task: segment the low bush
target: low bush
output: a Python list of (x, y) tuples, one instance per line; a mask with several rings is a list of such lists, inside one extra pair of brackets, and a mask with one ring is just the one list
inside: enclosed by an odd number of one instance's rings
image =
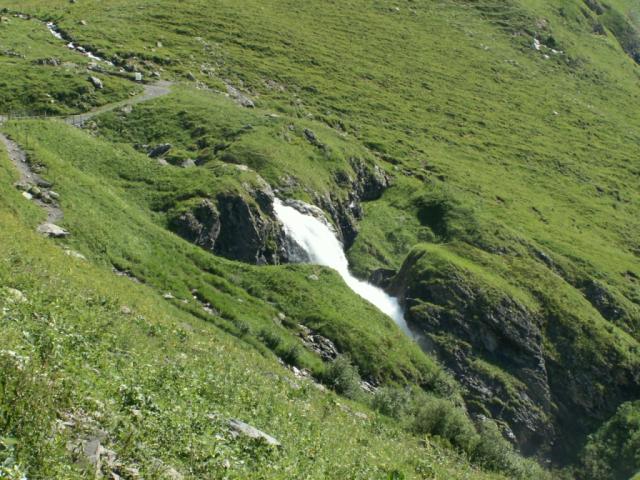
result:
[(324, 383), (334, 390), (338, 393), (352, 399), (356, 399), (361, 397), (363, 393), (361, 387), (361, 378), (357, 368), (351, 361), (349, 355), (340, 355), (327, 366), (323, 377)]

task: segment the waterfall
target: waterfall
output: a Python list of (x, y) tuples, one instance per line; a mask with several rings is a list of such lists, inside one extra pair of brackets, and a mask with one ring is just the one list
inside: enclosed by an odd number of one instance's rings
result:
[(309, 213), (304, 213), (293, 207), (284, 205), (277, 197), (274, 202), (274, 208), (277, 218), (282, 222), (287, 239), (290, 243), (290, 254), (292, 261), (302, 263), (310, 263), (329, 267), (337, 271), (351, 289), (394, 320), (397, 325), (409, 336), (413, 336), (407, 325), (402, 308), (396, 298), (389, 295), (381, 289), (373, 285), (355, 278), (349, 271), (348, 261), (343, 251), (343, 247), (330, 224), (325, 219), (320, 210), (309, 206), (304, 206)]

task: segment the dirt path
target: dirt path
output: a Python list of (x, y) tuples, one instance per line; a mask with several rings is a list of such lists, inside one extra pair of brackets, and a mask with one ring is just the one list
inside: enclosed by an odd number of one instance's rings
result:
[(145, 84), (143, 93), (132, 98), (119, 102), (108, 104), (85, 113), (68, 116), (63, 120), (70, 125), (80, 126), (97, 115), (117, 109), (125, 106), (138, 104), (144, 102), (163, 96), (167, 95), (171, 92), (172, 82), (166, 81), (160, 81), (153, 84)]
[[(27, 160), (26, 153), (13, 141), (3, 134), (0, 133), (0, 141), (5, 145), (9, 158), (18, 170), (20, 177), (19, 183), (27, 195), (32, 195), (32, 199), (47, 212), (46, 224), (55, 224), (59, 222), (63, 219), (63, 213), (58, 204), (57, 200), (51, 197), (51, 187), (53, 186), (38, 174), (32, 170)], [(29, 186), (37, 187), (37, 189), (47, 194), (39, 197), (28, 191)], [(53, 192), (54, 196), (58, 195)]]
[[(49, 236), (61, 237), (69, 234), (56, 225), (63, 220), (63, 212), (58, 203), (58, 194), (52, 190), (52, 185), (32, 169), (28, 161), (26, 152), (20, 148), (18, 144), (0, 132), (0, 141), (6, 148), (9, 157), (19, 173), (20, 179), (17, 185), (23, 192), (23, 196), (35, 202), (44, 209), (47, 215), (46, 221), (38, 227), (38, 231)], [(142, 94), (127, 100), (106, 105), (82, 114), (75, 115), (64, 118), (65, 123), (72, 125), (80, 126), (88, 120), (100, 114), (126, 106), (145, 102), (169, 94), (172, 86), (172, 82), (159, 82), (154, 84), (146, 85)], [(0, 124), (8, 119), (6, 117), (0, 116)]]

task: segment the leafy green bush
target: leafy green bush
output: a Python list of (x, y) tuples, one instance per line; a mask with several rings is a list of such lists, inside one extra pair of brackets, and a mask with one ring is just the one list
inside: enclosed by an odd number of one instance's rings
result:
[(487, 419), (479, 422), (477, 427), (480, 436), (480, 440), (471, 454), (471, 458), (480, 465), (487, 469), (505, 473), (511, 478), (518, 479), (534, 478), (542, 480), (546, 478), (550, 478), (548, 472), (545, 472), (539, 464), (532, 460), (525, 459), (519, 455), (513, 448), (511, 444), (504, 438), (498, 426), (493, 420)]
[(340, 355), (328, 365), (325, 371), (323, 380), (327, 385), (338, 393), (352, 399), (356, 399), (362, 396), (362, 391), (360, 386), (361, 380), (357, 366), (353, 365), (348, 355)]
[(604, 480), (625, 480), (631, 477), (640, 470), (640, 401), (622, 404), (614, 416), (599, 429), (595, 434), (591, 435), (582, 455), (582, 474), (584, 478), (596, 478)]
[(402, 418), (406, 413), (411, 401), (411, 390), (408, 388), (404, 388), (389, 386), (383, 386), (377, 390), (372, 401), (372, 407), (381, 413), (390, 417), (398, 419)]
[(450, 401), (425, 394), (416, 399), (411, 413), (412, 419), (412, 430), (419, 434), (436, 435), (446, 440), (456, 447), (466, 452), (473, 452), (480, 440), (479, 436), (473, 424), (464, 411), (456, 406)]

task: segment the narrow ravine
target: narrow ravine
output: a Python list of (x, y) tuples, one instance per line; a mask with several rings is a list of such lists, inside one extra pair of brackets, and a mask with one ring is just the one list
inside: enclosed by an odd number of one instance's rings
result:
[(274, 204), (275, 214), (283, 225), (289, 243), (289, 255), (291, 261), (299, 263), (308, 263), (326, 266), (332, 268), (337, 271), (352, 290), (375, 306), (381, 311), (393, 319), (403, 332), (413, 338), (414, 336), (408, 327), (404, 317), (404, 312), (397, 298), (390, 296), (383, 290), (373, 285), (358, 279), (350, 273), (348, 262), (341, 244), (332, 228), (320, 211), (310, 206), (305, 206), (311, 212), (316, 212), (316, 215), (303, 213), (294, 207), (286, 205), (279, 199), (275, 199)]

